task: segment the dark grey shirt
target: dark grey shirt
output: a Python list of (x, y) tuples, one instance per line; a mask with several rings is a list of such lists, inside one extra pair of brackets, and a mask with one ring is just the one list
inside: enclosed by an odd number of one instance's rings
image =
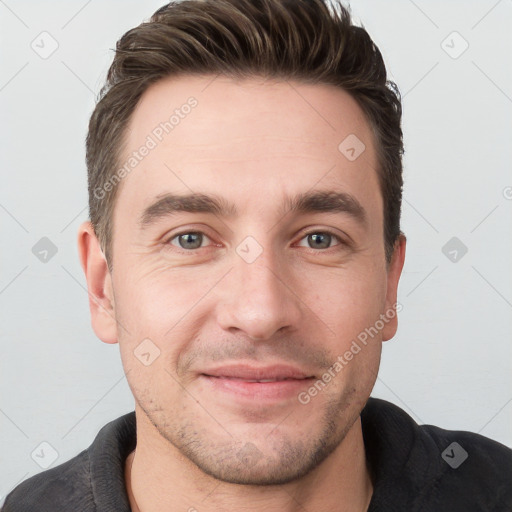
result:
[[(450, 431), (428, 425), (419, 426), (407, 413), (391, 403), (371, 397), (361, 413), (364, 442), (375, 490), (367, 512), (512, 512), (512, 450), (501, 444), (477, 434), (461, 431)], [(126, 458), (136, 445), (136, 432), (135, 413), (132, 412), (109, 423), (102, 428), (89, 448), (67, 462), (38, 474), (21, 483), (7, 497), (1, 512), (131, 512), (124, 482), (124, 465)]]

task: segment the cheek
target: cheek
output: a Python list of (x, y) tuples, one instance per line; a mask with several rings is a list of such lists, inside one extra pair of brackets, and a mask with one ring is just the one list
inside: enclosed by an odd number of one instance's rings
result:
[(386, 281), (385, 272), (381, 269), (367, 266), (363, 268), (356, 268), (338, 269), (323, 275), (319, 274), (308, 279), (308, 284), (304, 289), (305, 296), (309, 297), (308, 302), (322, 320), (335, 331), (335, 337), (345, 339), (357, 335), (361, 330), (372, 325), (383, 311), (385, 304)]
[(123, 301), (116, 305), (116, 316), (121, 319), (131, 328), (127, 329), (141, 334), (163, 337), (188, 314), (214, 284), (216, 280), (212, 272), (206, 272), (199, 268), (171, 268), (165, 264), (153, 265), (155, 266), (132, 264), (136, 272), (119, 272), (127, 277), (115, 285)]
[[(126, 279), (116, 283), (116, 295), (120, 298), (116, 305), (116, 319), (118, 323), (118, 336), (123, 363), (127, 369), (132, 368), (137, 375), (146, 359), (155, 359), (150, 368), (155, 374), (164, 368), (173, 373), (180, 354), (197, 335), (201, 328), (203, 318), (207, 313), (205, 307), (209, 302), (203, 299), (219, 279), (211, 272), (207, 273), (198, 268), (176, 269), (160, 266), (135, 274), (125, 272)], [(142, 357), (146, 352), (151, 355)]]

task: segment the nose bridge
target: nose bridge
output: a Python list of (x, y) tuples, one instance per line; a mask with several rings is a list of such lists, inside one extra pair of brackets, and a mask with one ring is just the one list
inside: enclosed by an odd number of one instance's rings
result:
[(300, 317), (300, 304), (296, 297), (290, 290), (286, 277), (283, 273), (283, 261), (270, 245), (262, 246), (253, 237), (249, 237), (238, 245), (233, 256), (233, 269), (229, 274), (226, 289), (226, 295), (221, 302), (218, 320), (224, 330), (240, 330), (253, 339), (268, 339), (275, 333), (283, 328), (294, 329)]
[(266, 249), (252, 262), (248, 262), (242, 258), (239, 258), (240, 262), (235, 259), (235, 272), (238, 276), (243, 292), (251, 294), (248, 297), (261, 298), (265, 298), (268, 300), (272, 300), (283, 294), (285, 290), (283, 290), (282, 278), (279, 278), (280, 270), (280, 265), (278, 257), (271, 252), (271, 249)]

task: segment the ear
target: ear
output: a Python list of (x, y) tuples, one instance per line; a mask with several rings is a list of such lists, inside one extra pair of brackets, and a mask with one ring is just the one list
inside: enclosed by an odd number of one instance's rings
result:
[(80, 262), (86, 278), (88, 290), (92, 326), (96, 335), (105, 343), (117, 343), (117, 327), (115, 315), (113, 290), (111, 274), (90, 220), (82, 223), (78, 231), (78, 247)]
[(401, 233), (396, 241), (392, 257), (388, 267), (387, 284), (385, 307), (385, 314), (388, 319), (382, 331), (382, 341), (390, 340), (396, 334), (398, 323), (397, 315), (401, 308), (397, 306), (397, 290), (405, 259), (406, 245), (406, 239), (405, 235)]

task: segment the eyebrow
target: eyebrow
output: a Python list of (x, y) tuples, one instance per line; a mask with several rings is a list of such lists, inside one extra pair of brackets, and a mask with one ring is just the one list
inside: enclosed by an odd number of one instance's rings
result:
[[(168, 193), (157, 197), (157, 200), (144, 209), (139, 220), (140, 227), (143, 229), (163, 218), (170, 216), (178, 212), (199, 213), (208, 213), (227, 218), (236, 216), (238, 212), (237, 207), (220, 196), (197, 193), (182, 195)], [(358, 200), (350, 194), (344, 192), (322, 191), (317, 191), (303, 193), (285, 199), (283, 215), (290, 213), (311, 213), (322, 212), (347, 214), (360, 223), (365, 225), (367, 218), (366, 211)]]
[(231, 217), (237, 214), (236, 207), (220, 197), (213, 195), (207, 195), (198, 193), (194, 193), (186, 195), (179, 195), (168, 193), (158, 197), (156, 201), (144, 209), (139, 221), (141, 229), (155, 223), (162, 218), (166, 217), (178, 212), (199, 213), (208, 213), (224, 217)]

